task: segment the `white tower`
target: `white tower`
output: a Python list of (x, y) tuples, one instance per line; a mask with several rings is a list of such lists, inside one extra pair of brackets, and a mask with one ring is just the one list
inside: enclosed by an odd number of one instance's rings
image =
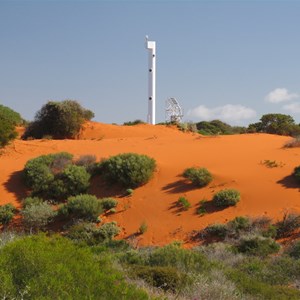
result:
[(155, 111), (156, 89), (156, 42), (154, 41), (150, 41), (148, 40), (148, 36), (146, 36), (146, 47), (149, 51), (149, 55), (148, 80), (148, 109), (147, 122), (150, 124), (155, 125)]

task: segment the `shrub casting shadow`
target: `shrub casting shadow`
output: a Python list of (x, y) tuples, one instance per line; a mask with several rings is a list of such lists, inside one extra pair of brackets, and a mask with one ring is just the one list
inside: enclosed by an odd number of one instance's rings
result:
[(182, 193), (187, 192), (196, 188), (197, 188), (196, 186), (188, 182), (187, 180), (182, 179), (168, 184), (163, 187), (162, 190), (167, 192), (168, 193)]
[(17, 171), (13, 173), (12, 174), (8, 180), (4, 183), (4, 186), (6, 190), (12, 193), (17, 197), (17, 201), (21, 203), (23, 199), (27, 197), (29, 193), (24, 183), (22, 176), (23, 176), (22, 171)]
[[(217, 212), (222, 211), (228, 208), (229, 207), (219, 207), (215, 206), (215, 205), (212, 200), (208, 200), (210, 201), (206, 201), (205, 203), (201, 204), (198, 205), (197, 210), (200, 207), (204, 209), (205, 211), (204, 215), (207, 214), (209, 214)], [(199, 215), (198, 214), (197, 211), (196, 209), (195, 214)]]
[(95, 175), (91, 180), (91, 184), (89, 188), (88, 192), (94, 195), (98, 198), (110, 197), (123, 196), (125, 195), (125, 191), (124, 187), (121, 186), (116, 184), (112, 184), (104, 180), (100, 175)]
[(294, 177), (293, 175), (289, 175), (278, 181), (276, 182), (282, 185), (283, 187), (287, 188), (291, 188), (298, 189), (300, 193), (300, 185)]

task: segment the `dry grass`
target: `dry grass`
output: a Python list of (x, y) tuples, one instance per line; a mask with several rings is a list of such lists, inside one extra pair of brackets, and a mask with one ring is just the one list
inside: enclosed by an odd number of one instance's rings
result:
[(300, 136), (299, 136), (297, 137), (296, 137), (293, 139), (287, 142), (284, 146), (284, 148), (291, 148), (300, 147)]

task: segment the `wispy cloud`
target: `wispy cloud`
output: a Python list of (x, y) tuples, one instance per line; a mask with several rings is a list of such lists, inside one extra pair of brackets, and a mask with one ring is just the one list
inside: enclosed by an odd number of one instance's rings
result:
[(235, 123), (242, 120), (250, 119), (256, 116), (256, 111), (250, 108), (246, 107), (242, 105), (238, 105), (226, 104), (227, 105), (209, 108), (204, 105), (201, 105), (195, 108), (188, 111), (187, 115), (191, 117), (195, 117), (207, 121), (215, 119), (219, 119), (226, 122), (231, 122)]
[(272, 91), (265, 97), (266, 101), (270, 102), (271, 103), (278, 103), (288, 101), (297, 98), (299, 98), (299, 95), (295, 93), (291, 93), (285, 88), (277, 88)]
[(300, 102), (295, 102), (293, 103), (287, 104), (283, 106), (283, 110), (284, 109), (288, 111), (296, 113), (300, 113)]

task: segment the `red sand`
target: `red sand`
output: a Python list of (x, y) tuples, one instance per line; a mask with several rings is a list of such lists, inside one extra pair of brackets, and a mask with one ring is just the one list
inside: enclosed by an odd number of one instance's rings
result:
[[(295, 166), (300, 165), (300, 148), (283, 149), (283, 144), (291, 138), (265, 134), (250, 134), (229, 136), (205, 137), (196, 134), (179, 132), (176, 128), (170, 128), (163, 126), (140, 125), (132, 126), (120, 126), (89, 122), (84, 127), (79, 136), (80, 140), (41, 140), (25, 141), (17, 140), (2, 150), (0, 158), (1, 167), (0, 182), (0, 205), (10, 202), (20, 207), (20, 200), (26, 196), (26, 189), (21, 179), (21, 172), (27, 160), (45, 154), (66, 151), (73, 153), (76, 157), (87, 154), (93, 154), (99, 159), (120, 153), (131, 152), (146, 154), (154, 158), (157, 162), (157, 170), (152, 180), (147, 184), (135, 190), (132, 197), (117, 197), (119, 202), (116, 214), (104, 217), (105, 221), (116, 220), (123, 230), (120, 237), (127, 237), (134, 236), (142, 222), (146, 222), (149, 230), (144, 234), (136, 237), (134, 241), (140, 245), (163, 245), (175, 240), (183, 240), (189, 244), (188, 236), (194, 230), (198, 230), (210, 224), (217, 222), (224, 222), (241, 215), (254, 216), (266, 215), (275, 219), (282, 217), (285, 211), (300, 211), (300, 188), (290, 176)], [(237, 206), (208, 213), (201, 217), (195, 213), (200, 200), (204, 199), (211, 200), (214, 193), (225, 188), (237, 188), (241, 193), (241, 200)], [(195, 188), (188, 184), (181, 175), (184, 169), (192, 166), (205, 167), (213, 174), (214, 180), (207, 188)], [(95, 178), (91, 191), (100, 197), (109, 195), (114, 196), (119, 195), (117, 191), (107, 189), (102, 185), (98, 185)], [(191, 202), (192, 206), (188, 211), (179, 212), (173, 206), (180, 196), (184, 196)], [(265, 160), (274, 160), (281, 165), (272, 169), (261, 163)]]

